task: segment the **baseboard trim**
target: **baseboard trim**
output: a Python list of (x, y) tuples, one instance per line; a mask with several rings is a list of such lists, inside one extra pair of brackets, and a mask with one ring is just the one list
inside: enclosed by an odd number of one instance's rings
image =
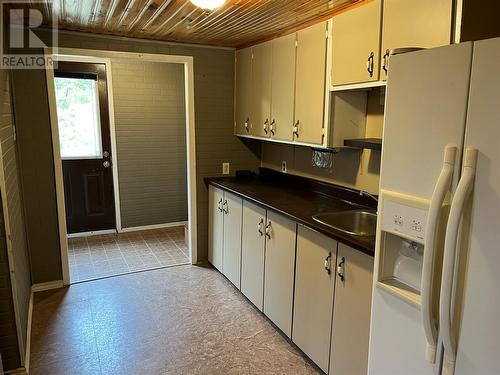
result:
[(33, 307), (34, 293), (32, 288), (30, 295), (29, 305), (28, 310), (27, 331), (26, 336), (25, 357), (24, 362), (24, 366), (25, 370), (29, 375), (30, 361), (31, 338), (32, 322)]
[(180, 222), (175, 222), (159, 224), (142, 226), (130, 227), (126, 228), (122, 228), (119, 232), (131, 232), (145, 230), (159, 229), (184, 225), (188, 223), (188, 221), (178, 221)]
[(33, 293), (43, 291), (54, 289), (58, 289), (64, 287), (64, 285), (63, 280), (56, 280), (48, 282), (33, 284), (31, 289)]
[(25, 368), (19, 368), (17, 369), (6, 371), (5, 372), (6, 375), (28, 375), (29, 373), (27, 369)]
[(117, 229), (106, 229), (108, 230), (104, 230), (92, 231), (75, 233), (67, 234), (67, 238), (72, 238), (87, 237), (100, 235), (117, 233)]

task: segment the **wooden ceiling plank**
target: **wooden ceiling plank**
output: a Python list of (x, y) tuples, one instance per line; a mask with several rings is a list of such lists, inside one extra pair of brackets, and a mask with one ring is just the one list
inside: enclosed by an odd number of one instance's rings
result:
[(139, 23), (146, 13), (150, 12), (151, 13), (154, 11), (150, 9), (150, 5), (155, 2), (153, 0), (149, 0), (145, 5), (143, 8), (129, 24), (125, 31), (130, 32), (135, 29), (137, 24)]
[(156, 9), (146, 22), (142, 25), (141, 29), (146, 29), (154, 23), (154, 22), (162, 13), (164, 11), (170, 6), (173, 0), (164, 0), (162, 4)]
[[(176, 23), (169, 27), (166, 27), (166, 23), (165, 23), (158, 28), (157, 32), (153, 32), (153, 34), (159, 34), (159, 36), (164, 36), (173, 34), (169, 31), (174, 30), (182, 24), (184, 24), (184, 27), (189, 27), (186, 23), (186, 19), (187, 19), (193, 14), (200, 11), (196, 8), (191, 10), (187, 14), (179, 19)], [(161, 31), (161, 34), (158, 33)]]
[(180, 14), (188, 4), (191, 4), (189, 0), (174, 0), (171, 4), (167, 11), (165, 11), (165, 17), (162, 19), (157, 18), (157, 22), (154, 23), (156, 24), (151, 26), (147, 32), (149, 35), (153, 35), (157, 34), (160, 29), (164, 27), (170, 23), (175, 23), (181, 18)]
[(89, 17), (88, 22), (90, 25), (94, 25), (96, 21), (100, 14), (102, 4), (102, 0), (94, 0), (93, 2), (92, 11)]
[(115, 26), (119, 28), (121, 28), (123, 23), (127, 18), (136, 4), (136, 0), (127, 0), (127, 1), (123, 10), (121, 14), (118, 18)]
[(106, 14), (103, 26), (105, 28), (107, 28), (113, 16), (119, 1), (120, 0), (111, 0), (110, 6), (109, 6), (107, 11)]

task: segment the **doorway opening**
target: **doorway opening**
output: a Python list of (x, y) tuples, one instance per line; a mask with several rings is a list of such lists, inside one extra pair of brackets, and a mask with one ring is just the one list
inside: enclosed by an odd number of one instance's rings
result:
[[(103, 51), (69, 50), (65, 54), (51, 55), (58, 62), (55, 69), (46, 69), (53, 138), (54, 158), (64, 284), (183, 264), (196, 263), (196, 225), (194, 145), (194, 105), (192, 57), (165, 56)], [(175, 100), (170, 112), (162, 112), (162, 108), (171, 104), (161, 101), (162, 95), (169, 101)], [(136, 84), (131, 84), (131, 71), (150, 66), (147, 72), (132, 73)], [(175, 122), (176, 130), (164, 131)], [(175, 202), (179, 207), (168, 206), (169, 202)], [(171, 150), (169, 155), (161, 152), (165, 149)], [(173, 166), (165, 174), (163, 169)], [(177, 177), (182, 183), (172, 182)], [(162, 88), (162, 78), (167, 80)]]

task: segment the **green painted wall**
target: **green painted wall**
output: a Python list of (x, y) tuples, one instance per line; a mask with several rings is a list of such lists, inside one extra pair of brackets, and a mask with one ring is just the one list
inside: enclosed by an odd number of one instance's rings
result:
[[(201, 261), (207, 259), (208, 223), (208, 192), (203, 180), (204, 177), (221, 175), (221, 162), (230, 162), (232, 171), (239, 169), (258, 169), (260, 162), (260, 142), (243, 142), (233, 135), (234, 50), (230, 50), (143, 41), (123, 38), (117, 39), (78, 33), (59, 33), (59, 46), (64, 47), (119, 51), (139, 52), (194, 56), (196, 139), (197, 191), (198, 242), (198, 256)], [(62, 275), (58, 239), (54, 177), (48, 105), (45, 76), (43, 71), (17, 71), (14, 78), (14, 94), (16, 105), (17, 124), (20, 132), (20, 155), (23, 186), (27, 184), (25, 191), (25, 201), (29, 242), (32, 259), (33, 280), (35, 283), (61, 279)]]

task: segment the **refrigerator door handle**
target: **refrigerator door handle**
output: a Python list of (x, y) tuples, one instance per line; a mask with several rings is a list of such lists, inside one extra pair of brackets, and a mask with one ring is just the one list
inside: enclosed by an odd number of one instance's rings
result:
[(450, 188), (453, 176), (457, 147), (447, 146), (444, 151), (444, 159), (442, 169), (438, 178), (431, 200), (426, 226), (426, 232), (424, 242), (424, 247), (421, 288), (421, 308), (422, 320), (427, 343), (425, 354), (426, 360), (431, 363), (435, 362), (438, 332), (437, 327), (432, 311), (432, 285), (433, 263), (435, 251), (435, 241), (438, 223), (441, 210), (446, 195)]
[(465, 204), (472, 191), (476, 170), (477, 156), (478, 150), (471, 148), (466, 148), (465, 153), (464, 162), (462, 170), (462, 175), (452, 202), (450, 210), (445, 238), (442, 276), (440, 296), (439, 317), (440, 331), (443, 337), (444, 355), (442, 375), (452, 375), (454, 372), (456, 353), (456, 339), (453, 334), (452, 325), (452, 298), (454, 275), (454, 269), (460, 224)]

